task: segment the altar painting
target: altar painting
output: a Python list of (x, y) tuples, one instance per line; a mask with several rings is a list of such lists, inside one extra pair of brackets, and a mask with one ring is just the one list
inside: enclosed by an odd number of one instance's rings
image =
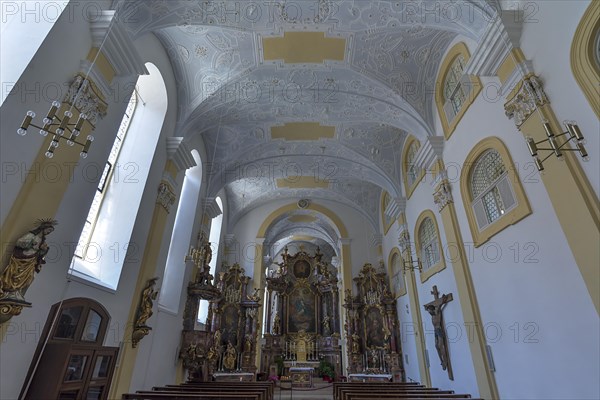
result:
[(309, 332), (316, 332), (316, 298), (312, 291), (307, 287), (302, 286), (296, 288), (290, 293), (289, 298), (288, 332), (298, 332), (302, 331)]
[(371, 307), (366, 310), (365, 316), (365, 335), (367, 339), (367, 347), (371, 348), (384, 346), (384, 338), (383, 319), (379, 308), (375, 307)]
[(238, 309), (234, 304), (230, 304), (225, 306), (222, 314), (222, 339), (225, 344), (230, 341), (234, 346), (237, 342), (238, 324), (239, 315)]
[(294, 276), (299, 279), (305, 279), (309, 277), (310, 276), (311, 268), (310, 264), (307, 261), (303, 260), (299, 260), (294, 263), (293, 270)]

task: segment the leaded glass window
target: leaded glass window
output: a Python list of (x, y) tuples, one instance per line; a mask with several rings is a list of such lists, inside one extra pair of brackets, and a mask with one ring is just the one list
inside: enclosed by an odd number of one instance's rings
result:
[(422, 222), (419, 229), (419, 238), (421, 254), (421, 261), (423, 265), (423, 270), (426, 271), (440, 261), (437, 232), (434, 224), (431, 218), (427, 217)]
[(490, 224), (498, 219), (510, 209), (516, 206), (516, 202), (511, 185), (508, 179), (506, 168), (500, 155), (496, 150), (491, 149), (483, 153), (476, 162), (471, 177), (470, 188), (473, 199), (473, 206), (478, 225), (480, 229)]
[(466, 99), (465, 89), (461, 83), (464, 71), (465, 63), (463, 55), (458, 55), (450, 66), (443, 85), (444, 97), (445, 102), (450, 104), (453, 112), (452, 118), (459, 112)]

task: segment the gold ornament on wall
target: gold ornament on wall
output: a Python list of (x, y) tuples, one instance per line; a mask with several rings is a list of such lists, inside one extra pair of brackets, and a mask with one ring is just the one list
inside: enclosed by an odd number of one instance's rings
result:
[(42, 219), (37, 221), (37, 226), (17, 240), (8, 264), (3, 271), (0, 277), (0, 324), (6, 322), (15, 315), (19, 315), (24, 307), (31, 307), (32, 304), (26, 301), (24, 297), (25, 293), (34, 280), (35, 274), (40, 272), (45, 261), (45, 257), (48, 252), (49, 248), (45, 237), (54, 231), (57, 221), (50, 219)]
[(136, 313), (136, 317), (134, 327), (132, 334), (132, 347), (135, 348), (141, 339), (145, 336), (149, 334), (152, 328), (146, 325), (146, 321), (151, 317), (153, 313), (152, 309), (154, 300), (156, 300), (159, 291), (154, 289), (156, 281), (160, 278), (156, 277), (149, 280), (142, 292), (140, 302)]

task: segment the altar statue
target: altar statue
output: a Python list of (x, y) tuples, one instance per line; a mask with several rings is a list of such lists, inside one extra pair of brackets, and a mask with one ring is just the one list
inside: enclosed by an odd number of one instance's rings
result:
[(225, 352), (223, 360), (223, 366), (225, 370), (230, 371), (234, 370), (235, 368), (237, 352), (231, 342), (228, 342), (226, 351)]
[(8, 300), (29, 305), (24, 298), (24, 294), (33, 281), (36, 273), (41, 271), (42, 265), (46, 263), (45, 257), (49, 249), (46, 240), (46, 236), (53, 232), (57, 223), (55, 220), (49, 219), (44, 220), (38, 220), (38, 226), (17, 240), (8, 264), (4, 270), (0, 279), (0, 300)]
[(281, 331), (281, 319), (278, 312), (277, 314), (276, 312), (274, 319), (272, 333), (275, 335), (279, 335)]

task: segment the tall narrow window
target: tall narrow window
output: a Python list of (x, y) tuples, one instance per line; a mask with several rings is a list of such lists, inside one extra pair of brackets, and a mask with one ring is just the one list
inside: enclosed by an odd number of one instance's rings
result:
[(131, 96), (124, 115), (118, 130), (117, 135), (112, 147), (107, 161), (102, 174), (98, 183), (97, 190), (88, 213), (85, 224), (77, 245), (75, 252), (75, 256), (79, 258), (85, 258), (90, 242), (91, 236), (99, 215), (103, 200), (113, 177), (115, 166), (126, 135), (129, 130), (130, 123), (137, 104), (137, 96), (134, 90)]
[[(465, 63), (464, 57), (461, 53), (453, 61), (447, 74), (443, 86), (444, 93), (445, 107), (448, 116), (448, 120), (452, 120), (459, 112), (466, 98), (466, 95), (464, 87), (462, 83)], [(452, 111), (451, 115), (448, 111)]]
[(471, 179), (471, 193), (473, 200), (472, 204), (474, 213), (479, 227), (481, 229), (497, 220), (517, 205), (516, 199), (509, 181), (506, 168), (499, 153), (491, 148), (481, 155), (473, 168)]
[(425, 272), (440, 261), (440, 254), (438, 244), (438, 239), (436, 229), (432, 220), (427, 217), (422, 222), (419, 229), (420, 256), (423, 267), (423, 272)]
[[(138, 78), (136, 95), (132, 95), (131, 100), (126, 106), (122, 123), (115, 134), (116, 138), (96, 189), (95, 196), (73, 259), (72, 276), (113, 290), (117, 289), (123, 267), (127, 264), (136, 264), (141, 261), (146, 235), (133, 237), (134, 227), (145, 191), (149, 197), (147, 201), (155, 202), (156, 191), (145, 190), (148, 178), (167, 110), (168, 104), (167, 90), (160, 71), (151, 62), (145, 65), (149, 73)], [(119, 106), (114, 104), (115, 110)]]
[(415, 158), (420, 146), (419, 142), (415, 140), (411, 143), (406, 156), (405, 165), (407, 177), (408, 184), (412, 187), (416, 182), (419, 175), (418, 167), (414, 164)]
[(396, 248), (392, 250), (391, 257), (389, 263), (392, 276), (392, 290), (395, 294), (398, 297), (406, 294), (406, 287), (404, 279), (404, 273), (403, 269), (402, 260), (399, 252)]
[[(209, 238), (213, 252), (213, 256), (209, 264), (210, 268), (210, 274), (214, 276), (215, 274), (218, 256), (218, 253), (220, 242), (223, 215), (222, 213), (211, 220), (211, 228)], [(200, 302), (198, 314), (198, 321), (204, 324), (208, 315), (208, 301), (202, 299)], [(221, 210), (223, 210), (223, 204), (219, 196), (215, 200)]]
[(202, 174), (202, 163), (199, 155), (196, 150), (192, 150), (192, 155), (197, 165), (191, 168), (186, 171), (174, 225), (171, 237), (164, 275), (162, 282), (159, 299), (159, 306), (163, 309), (173, 313), (178, 313), (180, 304), (181, 293), (185, 272), (185, 256), (190, 244), (193, 226), (190, 222), (194, 220), (201, 186)]

